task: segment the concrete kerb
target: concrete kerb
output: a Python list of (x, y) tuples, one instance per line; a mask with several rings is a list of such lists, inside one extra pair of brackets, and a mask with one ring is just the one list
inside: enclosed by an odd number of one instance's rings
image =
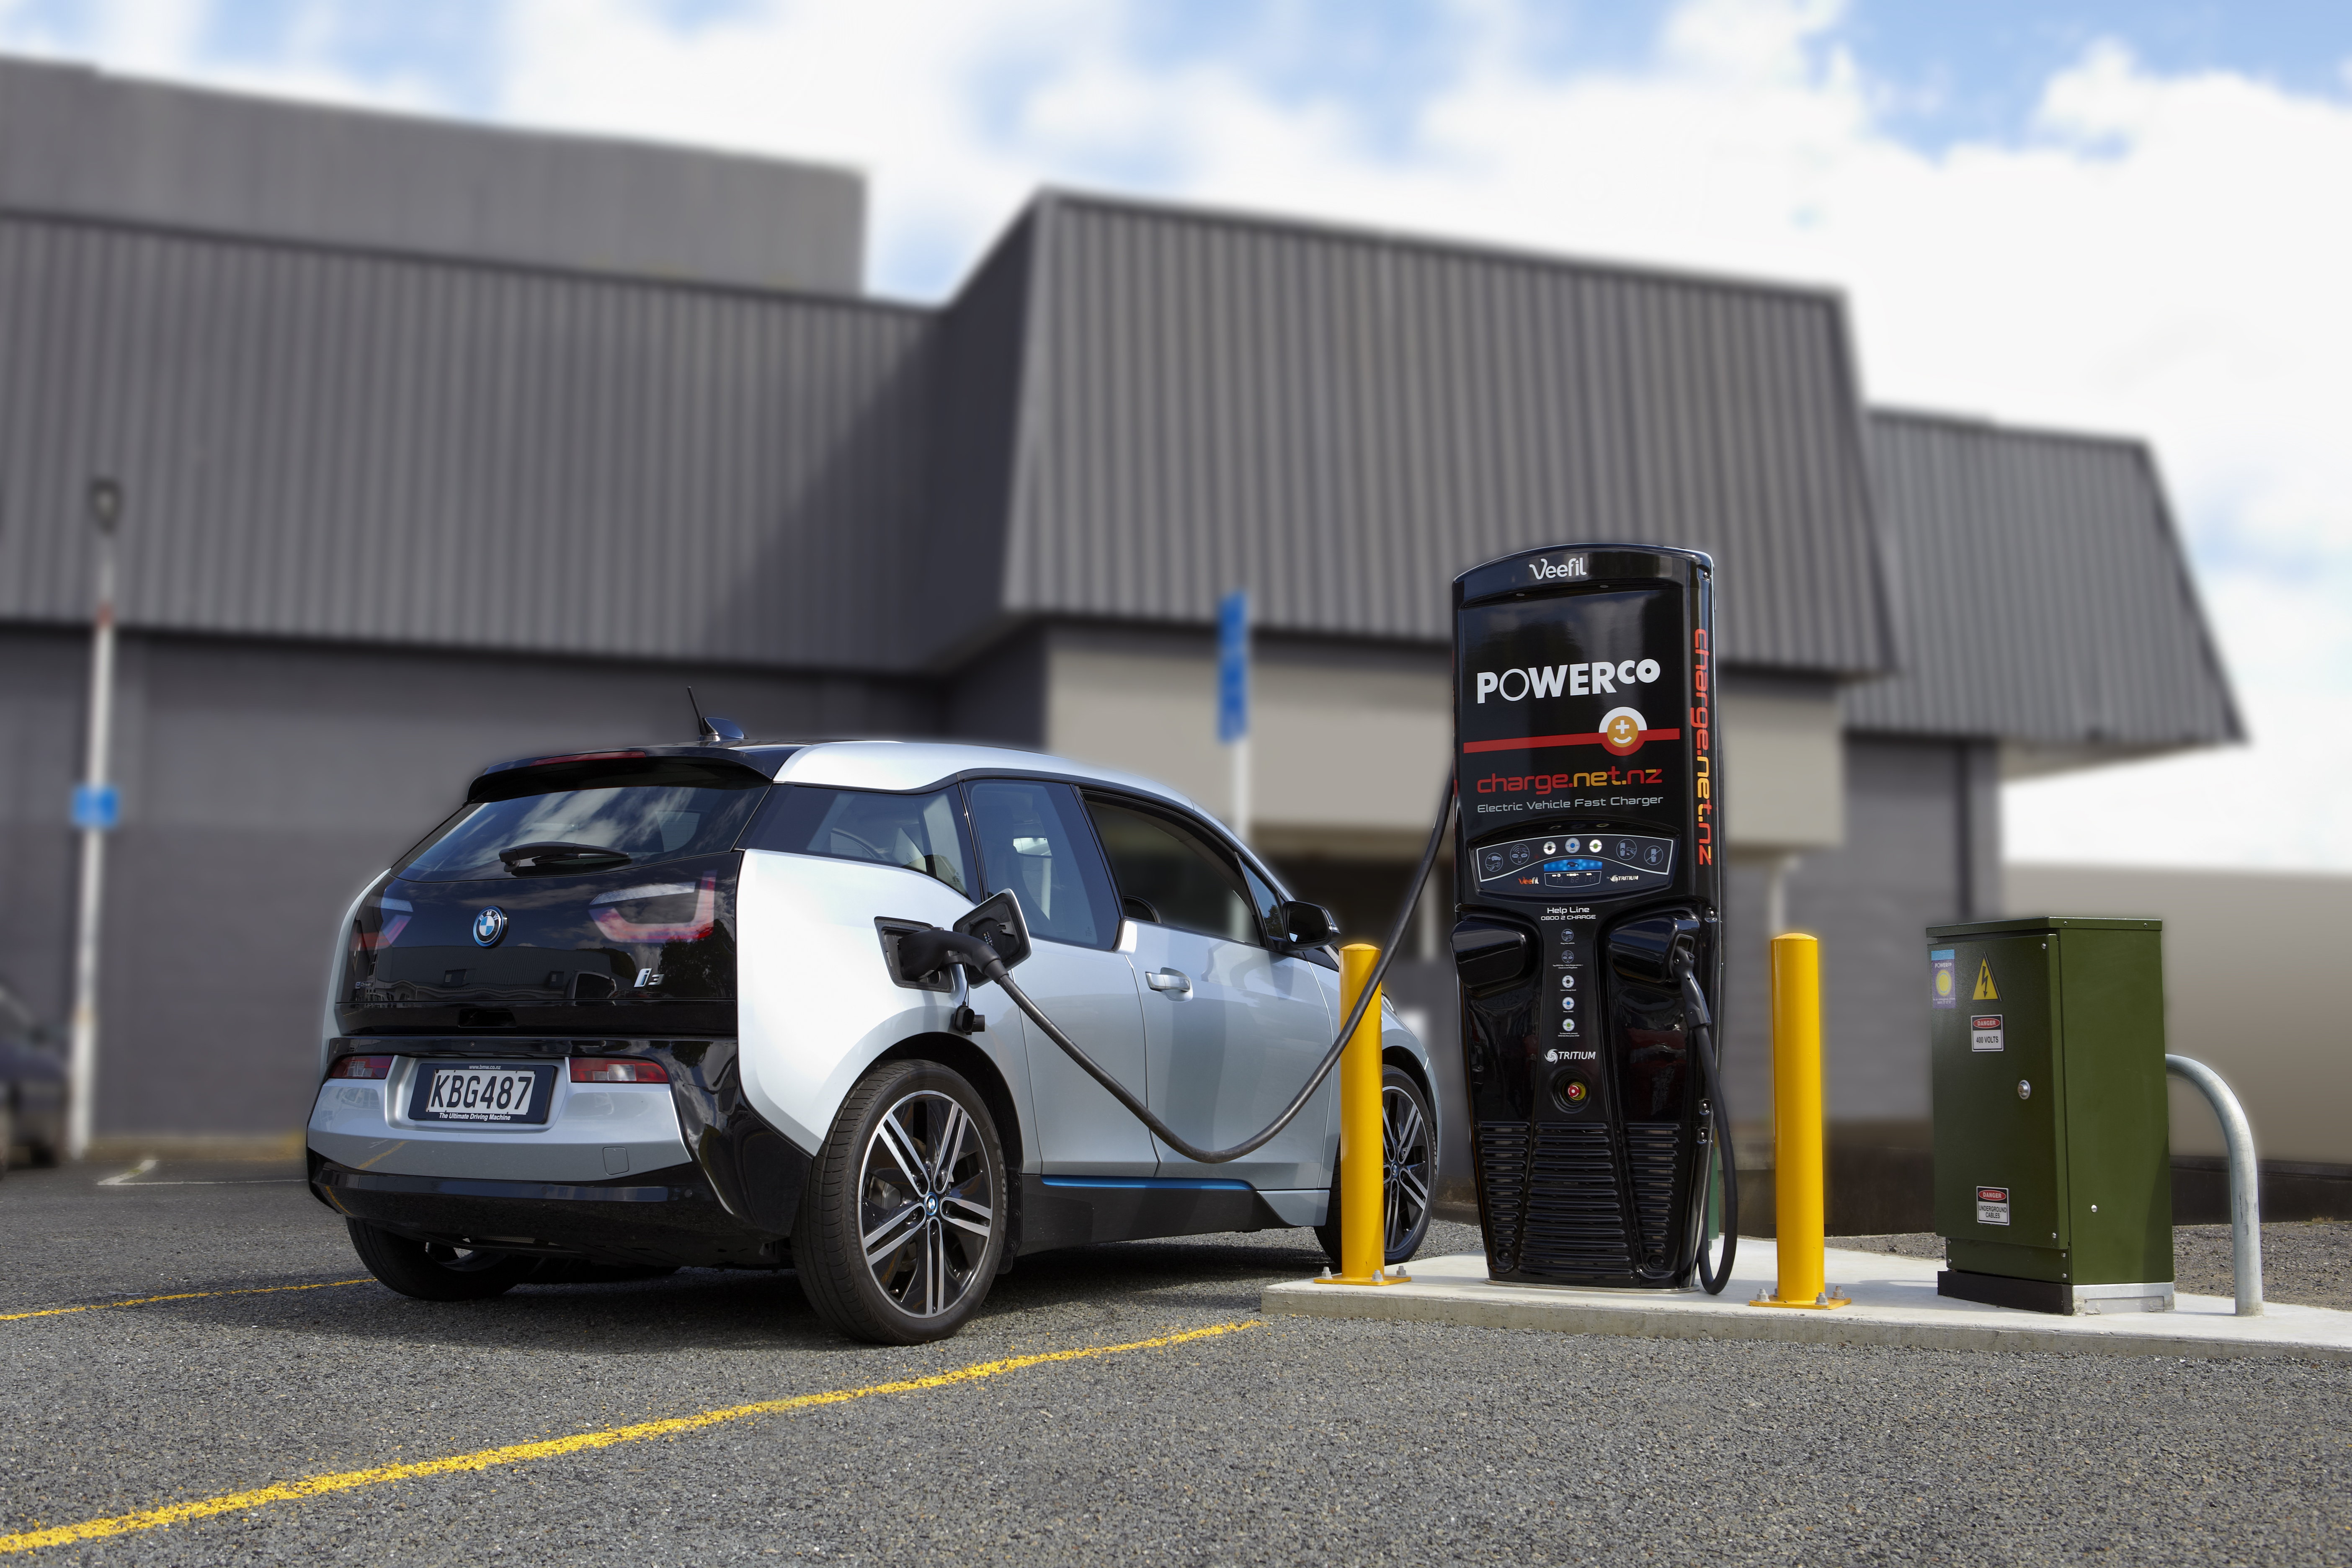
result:
[(2174, 1312), (2056, 1317), (1954, 1300), (1935, 1295), (1936, 1261), (1830, 1249), (1827, 1279), (1853, 1296), (1853, 1306), (1823, 1314), (1748, 1307), (1747, 1300), (1773, 1284), (1778, 1267), (1772, 1241), (1742, 1237), (1735, 1279), (1719, 1299), (1694, 1291), (1646, 1293), (1497, 1284), (1487, 1279), (1483, 1258), (1474, 1254), (1413, 1261), (1412, 1284), (1364, 1290), (1285, 1281), (1264, 1290), (1265, 1313), (1690, 1340), (1738, 1340), (1989, 1352), (2112, 1354), (2208, 1358), (2258, 1356), (2352, 1363), (2352, 1312), (2272, 1303), (2261, 1318), (2238, 1318), (2229, 1299), (2180, 1295)]

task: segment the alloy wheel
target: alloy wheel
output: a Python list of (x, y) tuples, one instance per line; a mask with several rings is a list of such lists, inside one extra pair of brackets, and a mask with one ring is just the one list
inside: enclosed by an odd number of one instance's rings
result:
[(991, 1163), (981, 1131), (964, 1107), (945, 1094), (926, 1089), (903, 1097), (879, 1117), (864, 1154), (859, 1178), (859, 1229), (866, 1263), (885, 1297), (910, 1317), (931, 1318), (953, 1310), (980, 1280), (995, 1225)]
[(1430, 1128), (1415, 1096), (1393, 1082), (1384, 1087), (1382, 1097), (1383, 1144), (1384, 1247), (1391, 1253), (1421, 1226), (1429, 1209), (1432, 1181)]

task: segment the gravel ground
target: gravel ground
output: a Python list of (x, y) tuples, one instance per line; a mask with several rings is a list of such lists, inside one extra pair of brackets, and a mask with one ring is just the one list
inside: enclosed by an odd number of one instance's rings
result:
[[(2263, 1227), (2263, 1294), (2267, 1301), (2352, 1310), (2352, 1222), (2321, 1220), (2264, 1224)], [(2179, 1226), (2175, 1232), (2176, 1286), (2182, 1292), (2228, 1298), (2235, 1292), (2230, 1226)], [(1831, 1247), (1941, 1259), (1945, 1254), (1942, 1237), (1930, 1234), (1829, 1237)]]
[[(797, 1556), (829, 1562), (1916, 1562), (2352, 1563), (2352, 1369), (2280, 1361), (2172, 1361), (1675, 1342), (1278, 1319), (1213, 1340), (1042, 1366), (936, 1391), (867, 1398), (523, 1465), (380, 1485), (35, 1554), (27, 1561), (184, 1563), (545, 1561), (661, 1564)], [(791, 1279), (696, 1270), (625, 1286), (527, 1287), (491, 1302), (431, 1306), (364, 1285), (176, 1301), (1, 1323), (0, 1531), (75, 1521), (298, 1478), (952, 1369), (993, 1358), (1251, 1320), (1264, 1282), (1307, 1274), (1320, 1260), (1301, 1232), (1103, 1247), (1024, 1261), (958, 1340), (908, 1351), (848, 1345), (818, 1328)], [(0, 1187), (0, 1313), (176, 1290), (344, 1279), (358, 1274), (338, 1222), (278, 1172), (164, 1165), (144, 1179), (239, 1184), (96, 1187), (91, 1171), (12, 1173)], [(1444, 1226), (1430, 1249), (1468, 1250), (1475, 1233)]]

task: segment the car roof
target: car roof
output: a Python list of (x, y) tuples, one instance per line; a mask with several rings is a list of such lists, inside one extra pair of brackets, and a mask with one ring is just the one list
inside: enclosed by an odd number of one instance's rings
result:
[(680, 759), (748, 767), (779, 783), (899, 792), (933, 788), (962, 774), (991, 773), (1043, 776), (1109, 787), (1168, 803), (1211, 822), (1216, 819), (1190, 797), (1148, 777), (1039, 752), (961, 742), (856, 739), (806, 742), (748, 741), (713, 743), (666, 744), (519, 758), (486, 768), (474, 781), (468, 798), (478, 798), (495, 781), (521, 769), (610, 760)]
[(834, 741), (797, 747), (772, 776), (776, 782), (891, 791), (911, 791), (935, 786), (963, 773), (1002, 773), (1043, 775), (1082, 783), (1094, 783), (1160, 800), (1203, 816), (1209, 815), (1187, 796), (1143, 775), (1082, 763), (1059, 755), (1017, 749), (956, 742), (880, 741)]

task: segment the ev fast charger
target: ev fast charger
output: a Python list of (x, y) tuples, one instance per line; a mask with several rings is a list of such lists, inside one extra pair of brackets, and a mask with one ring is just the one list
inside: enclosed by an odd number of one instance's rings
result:
[[(1714, 727), (1713, 563), (1698, 552), (1596, 543), (1524, 552), (1474, 567), (1454, 580), (1457, 965), (1476, 1191), (1491, 1276), (1502, 1280), (1673, 1289), (1691, 1284), (1703, 1244), (1711, 1147), (1725, 1136), (1698, 1058), (1721, 984), (1720, 773)], [(1703, 994), (1706, 1015), (1696, 1016), (1685, 973)]]

